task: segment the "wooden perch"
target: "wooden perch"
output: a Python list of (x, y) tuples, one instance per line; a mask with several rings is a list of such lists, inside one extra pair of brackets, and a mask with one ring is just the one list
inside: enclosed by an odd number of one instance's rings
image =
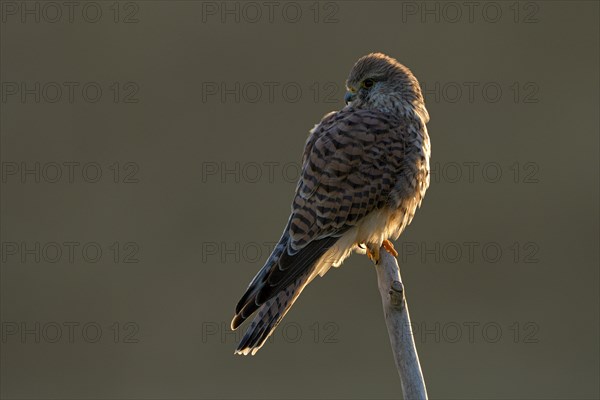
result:
[(397, 260), (381, 247), (380, 252), (380, 261), (376, 267), (379, 291), (381, 295), (384, 313), (395, 361), (400, 377), (404, 400), (416, 400), (427, 399), (426, 388), (413, 336), (409, 313)]

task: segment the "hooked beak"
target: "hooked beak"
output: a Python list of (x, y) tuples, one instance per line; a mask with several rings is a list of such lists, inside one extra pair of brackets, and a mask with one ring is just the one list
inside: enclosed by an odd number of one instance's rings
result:
[(347, 105), (351, 102), (356, 98), (356, 94), (349, 91), (345, 93), (344, 100), (346, 105)]

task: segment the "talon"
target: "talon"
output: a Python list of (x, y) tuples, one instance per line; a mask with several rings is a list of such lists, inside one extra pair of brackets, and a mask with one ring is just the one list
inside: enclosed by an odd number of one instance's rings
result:
[(371, 249), (368, 245), (366, 248), (366, 253), (369, 259), (375, 263), (375, 264), (379, 264), (380, 257), (379, 250), (378, 248), (374, 249)]
[(398, 252), (396, 251), (392, 242), (386, 239), (386, 240), (383, 241), (382, 245), (386, 251), (395, 257), (398, 257)]

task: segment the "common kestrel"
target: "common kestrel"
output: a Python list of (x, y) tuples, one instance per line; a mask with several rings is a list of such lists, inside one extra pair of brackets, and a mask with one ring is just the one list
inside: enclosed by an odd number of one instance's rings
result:
[(301, 175), (298, 182), (290, 216), (281, 238), (263, 267), (254, 278), (237, 305), (231, 327), (236, 329), (257, 310), (258, 312), (236, 350), (236, 354), (255, 354), (263, 345), (306, 286), (318, 275), (323, 276), (333, 264), (336, 268), (354, 251), (365, 253), (377, 264), (381, 247), (397, 256), (390, 239), (396, 240), (412, 219), (429, 185), (429, 168), (430, 144), (426, 127), (429, 117), (418, 81), (407, 67), (390, 57), (380, 53), (373, 53), (359, 59), (352, 69), (346, 83), (348, 91), (345, 96), (346, 106), (339, 111), (329, 113), (311, 131), (304, 149)]

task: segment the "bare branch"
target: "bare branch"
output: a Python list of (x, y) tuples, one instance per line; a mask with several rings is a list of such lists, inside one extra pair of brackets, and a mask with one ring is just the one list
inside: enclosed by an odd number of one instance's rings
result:
[(376, 267), (379, 290), (381, 295), (385, 318), (396, 365), (400, 376), (404, 400), (416, 400), (427, 399), (427, 392), (413, 337), (409, 313), (397, 260), (382, 247), (380, 251), (380, 262)]

